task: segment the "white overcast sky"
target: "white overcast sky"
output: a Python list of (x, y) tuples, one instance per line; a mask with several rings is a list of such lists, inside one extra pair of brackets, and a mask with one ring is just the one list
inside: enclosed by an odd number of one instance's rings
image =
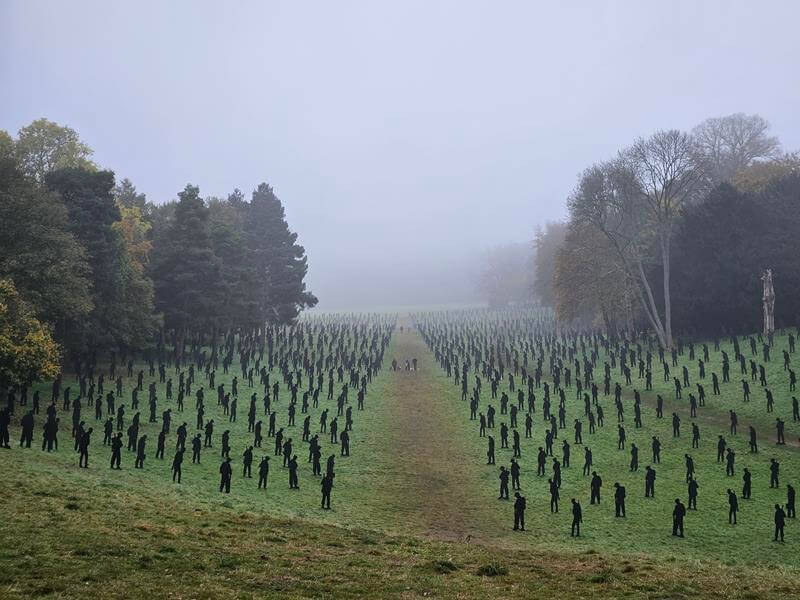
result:
[(800, 149), (800, 1), (467, 2), (403, 1), (324, 2), (76, 1), (0, 0), (0, 128), (14, 133), (39, 116), (72, 126), (94, 150), (97, 163), (132, 181), (153, 202), (169, 201), (189, 182), (200, 186), (202, 194), (223, 196), (238, 187), (248, 194), (262, 180), (274, 186), (310, 258), (309, 284), (327, 308), (356, 308), (463, 300), (474, 287), (464, 265), (486, 246), (530, 239), (536, 224), (564, 217), (564, 201), (582, 168), (612, 155), (635, 138), (662, 128), (690, 128), (706, 117), (742, 111), (766, 116), (787, 150)]

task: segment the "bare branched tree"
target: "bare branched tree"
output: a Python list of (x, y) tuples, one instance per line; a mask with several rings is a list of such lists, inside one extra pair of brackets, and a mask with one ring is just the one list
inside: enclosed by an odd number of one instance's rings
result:
[(576, 225), (589, 225), (606, 237), (609, 243), (610, 255), (614, 257), (615, 267), (625, 275), (628, 286), (634, 289), (644, 312), (662, 344), (667, 344), (664, 327), (657, 308), (645, 267), (656, 259), (649, 254), (652, 244), (652, 232), (641, 187), (627, 158), (621, 157), (615, 160), (592, 166), (583, 173), (576, 189), (568, 200), (571, 222)]
[(587, 320), (591, 323), (599, 317), (608, 333), (618, 330), (620, 320), (627, 317), (625, 292), (628, 286), (626, 274), (618, 266), (618, 260), (607, 237), (591, 224), (571, 222), (564, 244), (557, 253), (554, 278), (555, 306), (559, 320), (568, 321)]
[(736, 174), (756, 161), (776, 158), (780, 153), (780, 144), (778, 138), (769, 135), (770, 126), (768, 121), (758, 115), (747, 115), (743, 113), (736, 113), (727, 116), (707, 119), (697, 126), (692, 133), (696, 144), (696, 148), (705, 164), (704, 169), (710, 185), (713, 186), (733, 178)]
[[(657, 132), (648, 138), (637, 140), (632, 147), (621, 152), (617, 159), (588, 169), (582, 176), (579, 185), (568, 202), (573, 221), (591, 224), (607, 237), (621, 268), (635, 287), (641, 305), (662, 345), (669, 349), (672, 345), (670, 286), (670, 254), (673, 229), (685, 205), (700, 192), (704, 171), (691, 135), (675, 130)], [(648, 276), (649, 265), (661, 262), (664, 314), (662, 319)]]
[[(660, 254), (662, 266), (664, 307), (663, 342), (667, 348), (672, 347), (670, 281), (670, 257), (673, 229), (684, 207), (699, 194), (704, 175), (703, 164), (699, 161), (693, 136), (676, 130), (655, 132), (650, 138), (637, 140), (624, 154), (639, 185), (647, 219), (660, 247)], [(657, 314), (655, 303), (650, 302), (652, 310)]]
[(543, 227), (539, 227), (536, 232), (533, 243), (534, 249), (534, 284), (533, 291), (534, 295), (544, 306), (555, 307), (555, 297), (553, 287), (553, 283), (556, 255), (559, 248), (563, 245), (567, 229), (566, 223), (558, 222), (549, 222)]

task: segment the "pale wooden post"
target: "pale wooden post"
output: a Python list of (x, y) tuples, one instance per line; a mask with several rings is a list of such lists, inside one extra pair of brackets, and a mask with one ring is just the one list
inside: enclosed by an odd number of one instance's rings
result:
[(767, 336), (774, 332), (774, 316), (775, 294), (773, 284), (773, 277), (771, 269), (766, 269), (761, 278), (764, 283), (762, 299), (763, 303), (764, 319), (764, 335)]

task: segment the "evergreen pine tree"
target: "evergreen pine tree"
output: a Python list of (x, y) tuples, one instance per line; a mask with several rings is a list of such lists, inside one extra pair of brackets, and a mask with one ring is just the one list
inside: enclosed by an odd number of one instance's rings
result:
[(181, 359), (187, 333), (199, 333), (211, 331), (218, 327), (224, 307), (224, 300), (220, 261), (213, 252), (208, 227), (209, 211), (200, 197), (198, 186), (187, 185), (179, 195), (179, 200), (176, 204), (173, 218), (163, 235), (155, 240), (153, 256), (153, 277), (156, 290), (156, 309), (163, 313), (165, 327), (173, 332), (177, 358)]
[(308, 267), (304, 247), (296, 243), (297, 234), (290, 231), (285, 218), (285, 212), (281, 202), (268, 184), (262, 182), (253, 193), (246, 224), (249, 264), (254, 269), (258, 283), (256, 301), (262, 322), (277, 324), (293, 323), (302, 309), (316, 305), (318, 300), (306, 287), (304, 280)]
[(89, 275), (90, 271), (85, 250), (69, 230), (68, 212), (60, 198), (23, 175), (15, 159), (6, 155), (0, 158), (0, 260), (0, 278), (11, 278), (20, 296), (28, 302), (37, 317), (55, 326), (58, 332), (62, 332), (65, 323), (83, 319), (92, 309)]

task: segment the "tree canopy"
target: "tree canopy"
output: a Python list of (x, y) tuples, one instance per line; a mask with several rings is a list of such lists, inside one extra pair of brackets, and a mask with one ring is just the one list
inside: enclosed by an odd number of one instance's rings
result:
[(187, 185), (179, 195), (173, 218), (163, 237), (156, 239), (154, 247), (155, 254), (152, 272), (156, 290), (157, 308), (164, 316), (164, 323), (166, 327), (175, 331), (180, 345), (191, 326), (207, 331), (219, 324), (219, 319), (223, 311), (221, 264), (212, 249), (208, 226), (209, 211), (200, 197), (198, 186)]
[[(227, 332), (264, 332), (268, 325), (293, 324), (302, 309), (316, 305), (317, 298), (306, 289), (307, 256), (285, 219), (284, 206), (267, 183), (258, 185), (249, 203), (238, 189), (224, 199), (201, 197), (199, 187), (188, 184), (175, 201), (154, 205), (127, 178), (117, 182), (114, 172), (99, 168), (89, 160), (93, 153), (74, 130), (41, 118), (20, 130), (16, 139), (0, 130), (0, 274), (6, 295), (13, 300), (15, 325), (4, 350), (15, 348), (16, 360), (32, 362), (19, 352), (20, 331), (30, 331), (43, 340), (52, 333), (50, 351), (63, 352), (74, 359), (93, 361), (96, 353), (163, 348), (165, 339), (173, 342), (179, 356), (186, 340), (210, 335), (212, 340)], [(30, 368), (27, 376), (36, 378), (49, 370)]]
[(21, 169), (27, 175), (41, 183), (49, 172), (58, 169), (72, 167), (90, 170), (95, 167), (89, 158), (93, 153), (92, 149), (81, 141), (76, 131), (68, 127), (62, 126), (43, 118), (34, 121), (29, 125), (20, 129), (15, 146), (15, 153)]
[(607, 329), (649, 328), (665, 348), (673, 345), (673, 328), (682, 333), (720, 333), (737, 329), (737, 323), (755, 329), (760, 316), (760, 274), (768, 266), (785, 277), (775, 284), (784, 303), (783, 323), (795, 323), (798, 313), (793, 300), (800, 289), (795, 281), (796, 243), (788, 231), (797, 231), (798, 197), (795, 181), (800, 177), (800, 162), (795, 155), (781, 153), (779, 140), (769, 134), (769, 123), (758, 115), (735, 114), (707, 120), (689, 132), (668, 129), (637, 140), (614, 157), (585, 169), (568, 200), (569, 217), (567, 234), (560, 239), (547, 232), (537, 238), (546, 251), (537, 256), (537, 295), (556, 309), (561, 320), (590, 322), (600, 317)]
[(35, 314), (56, 326), (61, 327), (68, 321), (77, 321), (87, 316), (94, 306), (90, 288), (90, 270), (87, 251), (71, 231), (68, 212), (61, 198), (56, 194), (25, 177), (12, 157), (0, 158), (0, 221), (3, 225), (0, 229), (0, 276), (12, 280), (17, 290), (30, 305)]
[(60, 371), (59, 363), (60, 357), (59, 349), (47, 326), (35, 317), (33, 310), (21, 297), (10, 279), (0, 279), (0, 382), (1, 386), (14, 385), (24, 385), (39, 379), (54, 378)]

